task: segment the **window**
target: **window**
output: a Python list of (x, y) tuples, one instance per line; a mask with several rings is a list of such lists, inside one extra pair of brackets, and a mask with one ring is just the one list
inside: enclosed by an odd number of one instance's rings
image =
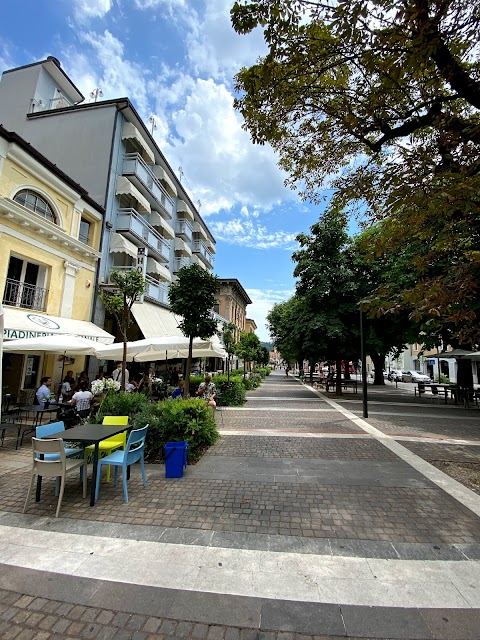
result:
[(57, 220), (50, 206), (42, 196), (33, 191), (27, 190), (21, 190), (15, 195), (14, 200), (16, 202), (27, 208), (33, 212), (56, 224), (57, 224)]
[(45, 310), (47, 292), (49, 291), (44, 287), (46, 279), (46, 267), (33, 263), (11, 255), (8, 269), (3, 298), (3, 304), (22, 308), (33, 309), (41, 311)]
[(91, 225), (89, 221), (84, 218), (81, 218), (80, 226), (79, 231), (79, 240), (85, 244), (89, 244), (90, 229)]

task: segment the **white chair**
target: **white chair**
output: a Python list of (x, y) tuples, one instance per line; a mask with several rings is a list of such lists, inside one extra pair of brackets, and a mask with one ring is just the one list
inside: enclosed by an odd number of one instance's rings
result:
[[(40, 439), (32, 437), (33, 463), (31, 481), (24, 507), (23, 513), (25, 513), (35, 485), (35, 478), (38, 477), (60, 478), (60, 488), (58, 502), (55, 517), (58, 517), (64, 492), (66, 474), (79, 468), (83, 468), (83, 497), (86, 498), (87, 480), (87, 467), (85, 459), (71, 459), (66, 457), (65, 452), (65, 448), (63, 439)], [(47, 459), (40, 458), (47, 455)]]

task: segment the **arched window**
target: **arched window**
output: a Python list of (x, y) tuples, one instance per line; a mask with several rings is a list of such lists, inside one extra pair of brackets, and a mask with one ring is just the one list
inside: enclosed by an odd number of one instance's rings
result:
[(27, 208), (33, 212), (56, 224), (57, 224), (57, 219), (50, 206), (43, 197), (36, 193), (36, 192), (25, 189), (20, 191), (15, 195), (14, 200), (16, 202)]

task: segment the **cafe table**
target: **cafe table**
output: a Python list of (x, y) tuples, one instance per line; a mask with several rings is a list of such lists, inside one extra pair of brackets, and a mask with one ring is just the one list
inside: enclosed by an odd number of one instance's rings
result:
[(24, 430), (21, 435), (20, 446), (23, 444), (23, 439), (25, 434), (31, 433), (35, 432), (36, 428), (40, 423), (40, 420), (43, 419), (44, 414), (50, 413), (57, 413), (61, 407), (57, 404), (51, 403), (47, 406), (41, 405), (19, 405), (18, 410), (22, 412), (35, 414), (33, 426)]
[[(79, 443), (85, 446), (92, 444), (94, 445), (93, 474), (91, 485), (90, 507), (95, 505), (95, 494), (97, 473), (99, 454), (99, 442), (130, 429), (129, 425), (105, 425), (85, 423), (66, 430), (49, 435), (44, 437), (50, 439), (60, 438), (67, 442), (74, 442)], [(37, 492), (36, 499), (38, 502), (40, 498), (41, 482), (40, 475), (37, 479)]]

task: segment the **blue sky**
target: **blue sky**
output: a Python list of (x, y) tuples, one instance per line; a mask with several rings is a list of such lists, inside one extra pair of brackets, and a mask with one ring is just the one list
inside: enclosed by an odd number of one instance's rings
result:
[(215, 273), (221, 278), (238, 278), (254, 303), (247, 308), (247, 316), (255, 320), (260, 340), (269, 340), (264, 318), (274, 303), (287, 299), (294, 291), (292, 252), (296, 247), (295, 235), (308, 229), (318, 218), (320, 208), (300, 201), (296, 193), (283, 186), (285, 176), (277, 166), (276, 156), (270, 148), (253, 145), (242, 127), (241, 116), (233, 110), (233, 76), (241, 67), (251, 65), (265, 50), (261, 32), (239, 37), (230, 26), (229, 11), (234, 0), (77, 0), (25, 0), (3, 5), (0, 29), (0, 71), (54, 55), (85, 96), (99, 86), (105, 99), (128, 96), (146, 122), (153, 116), (156, 124), (154, 136), (174, 170), (183, 169), (182, 181), (187, 187), (193, 202), (200, 203), (200, 212), (217, 241)]

